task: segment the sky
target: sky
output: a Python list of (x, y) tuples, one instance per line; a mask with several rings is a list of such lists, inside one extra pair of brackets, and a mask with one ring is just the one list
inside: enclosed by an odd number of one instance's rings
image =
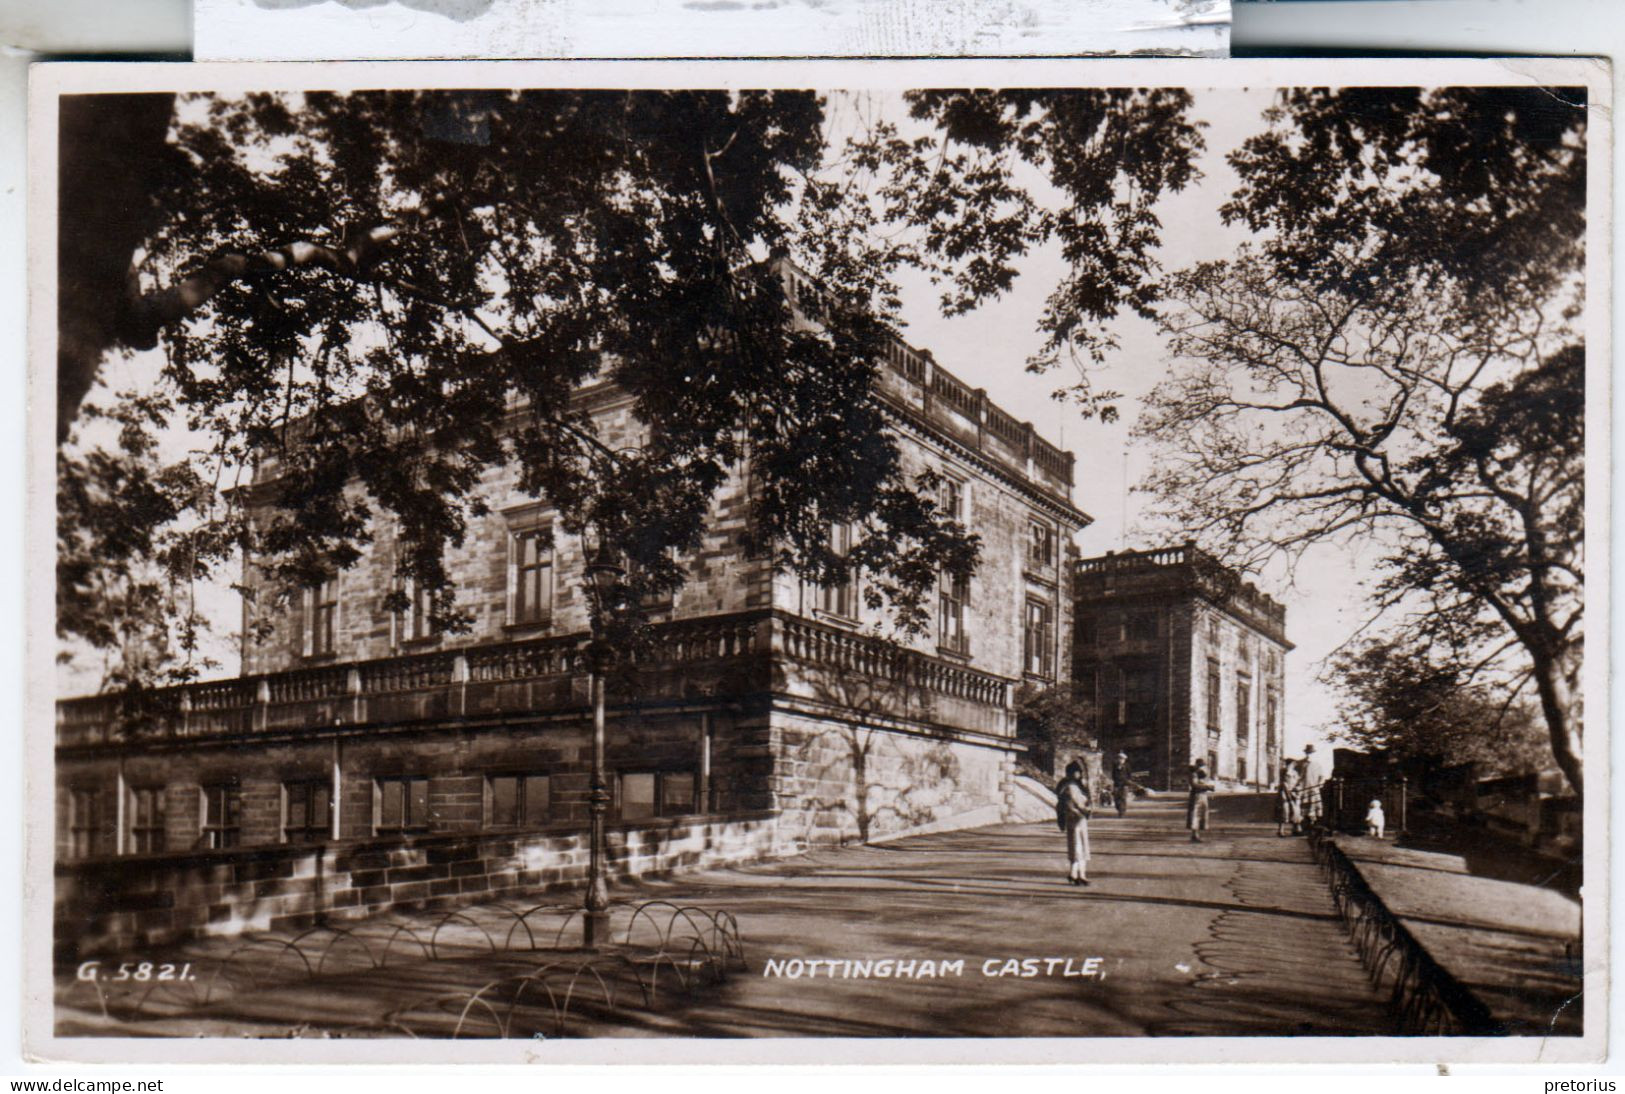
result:
[[(1123, 392), (1118, 422), (1085, 421), (1075, 407), (1052, 397), (1057, 389), (1077, 380), (1071, 371), (1034, 376), (1023, 366), (1043, 342), (1037, 326), (1048, 292), (1065, 270), (1057, 244), (1034, 250), (1019, 263), (1021, 274), (1011, 292), (963, 316), (944, 318), (938, 311), (939, 291), (924, 274), (908, 270), (901, 277), (905, 337), (973, 387), (985, 387), (1005, 410), (1033, 424), (1046, 438), (1077, 455), (1074, 503), (1095, 519), (1075, 540), (1085, 557), (1117, 549), (1160, 546), (1185, 536), (1146, 527), (1143, 515), (1149, 499), (1133, 490), (1157, 457), (1153, 446), (1130, 436), (1140, 400), (1168, 371), (1172, 362), (1154, 324), (1130, 315), (1113, 323), (1119, 346), (1092, 380), (1098, 388)], [(1370, 618), (1358, 575), (1367, 574), (1377, 552), (1343, 544), (1311, 550), (1293, 576), (1265, 571), (1254, 582), (1287, 606), (1287, 634), (1298, 648), (1287, 658), (1286, 741), (1290, 753), (1309, 741), (1322, 742), (1337, 719), (1337, 696), (1319, 680), (1324, 659)], [(1163, 243), (1157, 258), (1169, 271), (1205, 259), (1227, 257), (1246, 236), (1245, 230), (1222, 226), (1216, 211), (1238, 183), (1224, 155), (1264, 125), (1261, 115), (1274, 99), (1270, 89), (1195, 90), (1194, 116), (1206, 123), (1200, 180), (1162, 203)], [(236, 674), (240, 605), (226, 574), (215, 587), (201, 590), (200, 599), (216, 628), (204, 651), (221, 664), (209, 677)], [(156, 351), (113, 359), (105, 363), (103, 393), (144, 385), (161, 363)], [(854, 97), (832, 96), (832, 128), (877, 111), (908, 126), (899, 98), (864, 94)], [(85, 659), (60, 671), (61, 694), (80, 694), (97, 690), (100, 667)], [(168, 437), (166, 448), (176, 457), (186, 451), (186, 438)], [(1046, 184), (1035, 177), (1029, 180), (1041, 201)]]
[[(1123, 392), (1119, 421), (1109, 424), (1083, 420), (1076, 408), (1053, 398), (1054, 391), (1076, 380), (1076, 373), (1058, 372), (1037, 376), (1024, 371), (1025, 360), (1042, 346), (1037, 326), (1048, 291), (1065, 269), (1056, 244), (1026, 255), (1012, 292), (963, 316), (944, 319), (935, 307), (939, 291), (917, 271), (901, 277), (905, 335), (912, 344), (932, 351), (938, 362), (974, 387), (986, 387), (996, 402), (1019, 419), (1031, 421), (1046, 438), (1077, 454), (1073, 502), (1095, 520), (1074, 539), (1085, 557), (1115, 550), (1163, 546), (1171, 539), (1146, 526), (1143, 515), (1150, 499), (1133, 491), (1156, 457), (1153, 445), (1130, 437), (1142, 397), (1167, 374), (1172, 361), (1154, 324), (1131, 315), (1113, 322), (1120, 345), (1093, 380), (1098, 389)], [(1284, 572), (1264, 572), (1253, 582), (1287, 606), (1287, 635), (1297, 648), (1286, 658), (1286, 742), (1289, 754), (1310, 741), (1322, 748), (1338, 718), (1338, 695), (1319, 679), (1325, 659), (1371, 618), (1359, 576), (1368, 574), (1379, 552), (1354, 545), (1321, 546), (1308, 552), (1290, 581)], [(1206, 149), (1199, 162), (1202, 177), (1183, 192), (1166, 199), (1159, 211), (1163, 224), (1160, 263), (1169, 271), (1203, 260), (1226, 258), (1247, 236), (1245, 229), (1224, 227), (1216, 212), (1240, 181), (1224, 157), (1245, 138), (1264, 129), (1261, 113), (1273, 102), (1273, 89), (1194, 90), (1193, 116), (1205, 122)]]

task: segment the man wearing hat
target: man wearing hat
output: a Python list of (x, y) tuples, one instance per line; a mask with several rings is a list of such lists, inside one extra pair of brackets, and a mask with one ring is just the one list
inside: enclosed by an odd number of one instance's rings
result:
[(1118, 816), (1122, 817), (1126, 815), (1130, 790), (1130, 762), (1127, 753), (1120, 751), (1116, 757), (1111, 772), (1114, 799)]
[(1312, 743), (1304, 745), (1304, 757), (1298, 760), (1300, 789), (1299, 793), (1302, 827), (1307, 828), (1312, 827), (1320, 820), (1322, 809), (1322, 793), (1321, 784), (1323, 780), (1315, 769), (1315, 747)]

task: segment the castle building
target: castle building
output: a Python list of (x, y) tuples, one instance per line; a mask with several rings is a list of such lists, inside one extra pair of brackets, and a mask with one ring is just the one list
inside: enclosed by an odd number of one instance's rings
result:
[(1190, 765), (1204, 759), (1222, 787), (1267, 789), (1275, 784), (1282, 758), (1284, 705), (1283, 664), (1292, 645), (1285, 636), (1285, 608), (1207, 554), (1188, 544), (1170, 549), (1117, 552), (1078, 561), (1074, 566), (1073, 594), (1076, 625), (1073, 648), (1075, 684), (1093, 714), (1096, 733), (1106, 756), (1126, 751), (1138, 780), (1156, 789), (1188, 788)]
[[(56, 765), (59, 941), (86, 950), (431, 903), (455, 904), (582, 880), (592, 751), (583, 552), (544, 500), (523, 495), (513, 468), (489, 470), (483, 488), (489, 509), (446, 559), (473, 630), (436, 634), (422, 606), (390, 611), (395, 536), (380, 526), (358, 562), (307, 594), (297, 611), (255, 620), (270, 637), (243, 645), (243, 675), (149, 693), (135, 712), (127, 696), (103, 695), (58, 703)], [(610, 868), (628, 875), (778, 853), (901, 831), (998, 822), (1012, 806), (1017, 686), (1063, 684), (1070, 670), (1069, 542), (1090, 519), (1070, 503), (1074, 459), (900, 339), (890, 346), (877, 388), (910, 474), (929, 468), (943, 476), (943, 501), (982, 541), (982, 564), (969, 582), (942, 582), (933, 631), (898, 644), (878, 639), (860, 584), (812, 587), (742, 549), (752, 487), (743, 466), (716, 498), (701, 549), (683, 560), (689, 580), (667, 603), (652, 606), (653, 647), (609, 680)], [(577, 393), (607, 445), (636, 442), (630, 397), (606, 382)]]

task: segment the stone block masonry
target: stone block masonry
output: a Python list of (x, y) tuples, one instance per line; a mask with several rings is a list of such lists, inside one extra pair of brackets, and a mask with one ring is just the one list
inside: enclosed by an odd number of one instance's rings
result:
[[(205, 936), (307, 926), (323, 920), (357, 919), (391, 910), (449, 909), (494, 900), (536, 899), (584, 884), (590, 855), (586, 835), (578, 830), (544, 830), (522, 833), (429, 835), (116, 858), (57, 866), (55, 896), (57, 959), (71, 962), (98, 954), (125, 954)], [(646, 876), (682, 869), (756, 860), (788, 852), (777, 816), (765, 812), (658, 819), (610, 827), (606, 868), (611, 879)]]

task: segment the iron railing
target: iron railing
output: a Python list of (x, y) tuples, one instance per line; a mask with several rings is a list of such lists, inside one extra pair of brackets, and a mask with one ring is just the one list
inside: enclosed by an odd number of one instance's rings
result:
[(1334, 904), (1374, 985), (1388, 992), (1389, 1005), (1401, 1034), (1420, 1036), (1503, 1036), (1509, 1032), (1477, 997), (1433, 958), (1367, 884), (1348, 857), (1324, 828), (1310, 829), (1310, 848), (1330, 884)]

